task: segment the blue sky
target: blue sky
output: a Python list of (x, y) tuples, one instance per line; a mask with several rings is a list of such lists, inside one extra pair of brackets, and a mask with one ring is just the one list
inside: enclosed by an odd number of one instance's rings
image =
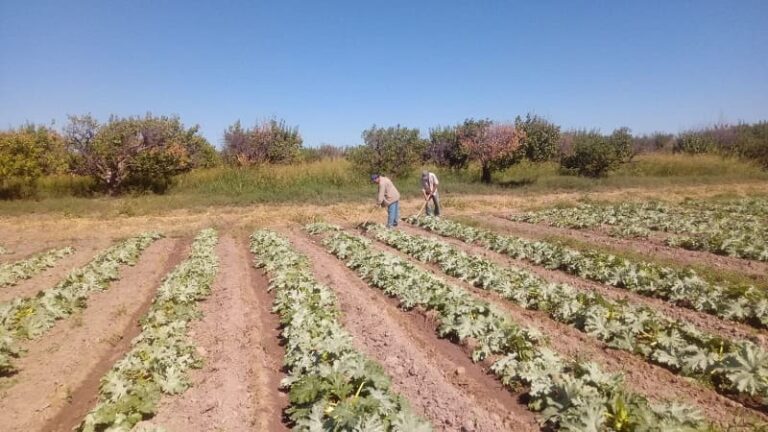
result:
[(0, 1), (0, 129), (30, 121), (64, 125), (67, 114), (91, 113), (104, 120), (111, 114), (179, 114), (187, 124), (200, 124), (203, 134), (217, 145), (225, 128), (239, 118), (245, 124), (275, 116), (299, 126), (307, 146), (328, 143), (351, 146), (360, 142), (360, 132), (372, 124), (420, 127), (424, 134), (431, 125), (456, 123), (470, 116), (507, 120), (531, 110), (567, 128), (598, 128), (606, 132), (625, 125), (640, 133), (661, 130), (674, 132), (719, 121), (768, 120), (768, 1), (482, 1), (162, 1)]

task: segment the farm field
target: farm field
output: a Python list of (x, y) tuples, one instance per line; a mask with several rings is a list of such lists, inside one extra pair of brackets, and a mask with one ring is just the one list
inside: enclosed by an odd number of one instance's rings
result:
[(280, 431), (285, 430), (434, 431), (768, 431), (768, 258), (768, 187), (753, 183), (745, 185), (638, 188), (581, 193), (446, 196), (444, 218), (408, 217), (421, 203), (404, 199), (399, 229), (385, 230), (381, 213), (362, 226), (371, 206), (362, 204), (212, 207), (144, 216), (68, 217), (51, 214), (0, 217), (0, 431)]

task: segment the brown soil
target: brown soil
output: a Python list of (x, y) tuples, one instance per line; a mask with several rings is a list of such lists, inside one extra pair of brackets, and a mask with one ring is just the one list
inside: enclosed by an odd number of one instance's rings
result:
[(53, 287), (71, 271), (75, 269), (83, 266), (93, 259), (96, 254), (110, 245), (107, 239), (102, 240), (84, 241), (71, 244), (76, 248), (74, 253), (63, 258), (56, 262), (54, 267), (45, 269), (40, 273), (27, 280), (21, 280), (17, 284), (12, 286), (0, 287), (0, 303), (8, 301), (18, 297), (31, 297), (35, 295), (40, 291), (48, 289)]
[(69, 431), (79, 423), (96, 402), (99, 380), (130, 347), (130, 340), (140, 332), (136, 321), (146, 311), (163, 276), (180, 259), (185, 248), (181, 240), (168, 238), (156, 241), (143, 252), (136, 266), (121, 268), (119, 281), (113, 283), (107, 291), (91, 294), (86, 309), (69, 319), (60, 321), (43, 338), (23, 344), (29, 352), (17, 362), (21, 372), (2, 383), (4, 389), (0, 398), (0, 406), (6, 415), (0, 416), (0, 431)]
[(544, 312), (528, 310), (502, 298), (494, 293), (480, 289), (443, 273), (437, 265), (425, 264), (383, 243), (375, 242), (374, 247), (407, 260), (417, 267), (434, 274), (448, 283), (462, 288), (497, 307), (513, 321), (523, 326), (540, 330), (550, 342), (550, 346), (565, 357), (593, 361), (601, 365), (602, 369), (607, 372), (623, 374), (629, 389), (645, 396), (654, 401), (671, 400), (683, 402), (696, 407), (710, 420), (723, 426), (733, 426), (749, 418), (767, 421), (768, 417), (747, 408), (689, 379), (678, 376), (663, 368), (652, 364), (639, 357), (624, 351), (611, 349), (603, 343), (572, 327), (553, 320)]
[(649, 297), (628, 290), (594, 282), (557, 270), (550, 270), (525, 261), (512, 258), (489, 250), (481, 246), (465, 243), (460, 240), (438, 235), (416, 227), (408, 226), (402, 228), (409, 232), (434, 238), (449, 243), (470, 253), (484, 257), (499, 264), (526, 270), (552, 282), (567, 284), (579, 289), (595, 291), (608, 298), (618, 301), (626, 301), (651, 308), (671, 319), (689, 322), (701, 330), (729, 339), (748, 339), (768, 350), (768, 336), (765, 332), (745, 324), (724, 320), (709, 314), (682, 307), (675, 306), (661, 299)]
[(260, 278), (254, 278), (251, 270), (250, 255), (245, 245), (228, 235), (223, 235), (217, 248), (221, 267), (214, 284), (211, 296), (201, 304), (202, 319), (191, 324), (189, 333), (204, 359), (204, 367), (189, 374), (193, 386), (179, 396), (163, 396), (157, 415), (140, 426), (152, 424), (176, 431), (283, 431), (288, 430), (280, 421), (282, 408), (288, 400), (279, 390), (281, 349), (276, 348), (275, 323), (265, 319), (270, 313), (268, 300), (257, 296), (257, 291), (266, 292), (266, 283)]
[(435, 322), (419, 311), (405, 312), (398, 308), (396, 300), (388, 298), (378, 290), (367, 285), (339, 261), (325, 252), (323, 248), (302, 236), (291, 232), (290, 238), (297, 249), (309, 257), (318, 280), (334, 288), (342, 315), (342, 324), (351, 334), (357, 348), (383, 366), (392, 379), (394, 390), (408, 399), (416, 412), (430, 420), (437, 430), (493, 431), (504, 430), (520, 431), (539, 430), (535, 416), (518, 400), (518, 396), (505, 389), (493, 376), (471, 361), (462, 348), (445, 339), (435, 339)]
[(590, 243), (620, 249), (629, 249), (647, 256), (651, 259), (657, 257), (671, 260), (682, 265), (700, 264), (707, 265), (717, 269), (729, 270), (747, 275), (758, 280), (764, 280), (768, 274), (768, 263), (714, 254), (706, 251), (697, 251), (667, 246), (663, 242), (666, 235), (662, 233), (656, 233), (647, 239), (639, 239), (610, 237), (607, 233), (596, 230), (582, 230), (554, 227), (543, 224), (534, 224), (512, 221), (501, 215), (492, 217), (484, 216), (472, 216), (478, 220), (501, 227), (510, 232), (525, 237), (536, 239), (541, 239), (550, 236), (564, 236)]

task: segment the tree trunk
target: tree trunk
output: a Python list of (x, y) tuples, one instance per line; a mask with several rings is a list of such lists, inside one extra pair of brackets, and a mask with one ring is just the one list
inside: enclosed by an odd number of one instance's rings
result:
[(482, 169), (481, 182), (486, 184), (490, 184), (491, 182), (491, 170), (489, 166), (483, 164)]

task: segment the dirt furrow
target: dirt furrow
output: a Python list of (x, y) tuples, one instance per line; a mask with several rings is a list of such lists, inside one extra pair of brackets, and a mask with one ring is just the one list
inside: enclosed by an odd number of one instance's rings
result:
[(398, 308), (396, 300), (387, 298), (382, 292), (369, 286), (322, 247), (298, 233), (290, 232), (288, 237), (298, 250), (309, 257), (318, 280), (335, 290), (342, 314), (342, 324), (352, 335), (356, 347), (383, 366), (392, 379), (394, 390), (408, 399), (416, 412), (430, 420), (437, 430), (454, 431), (523, 431), (540, 430), (535, 417), (518, 399), (478, 365), (474, 364), (460, 347), (448, 341), (436, 337), (434, 322), (424, 314), (417, 311), (406, 312)]
[(768, 263), (715, 254), (704, 251), (698, 251), (668, 246), (663, 243), (663, 235), (656, 233), (648, 239), (638, 239), (610, 237), (605, 233), (598, 230), (583, 230), (555, 227), (544, 224), (535, 224), (511, 221), (502, 215), (487, 216), (475, 215), (471, 218), (500, 227), (511, 233), (533, 239), (542, 239), (548, 236), (561, 236), (573, 238), (577, 240), (618, 249), (629, 249), (650, 257), (658, 256), (675, 262), (682, 265), (701, 264), (708, 265), (714, 268), (733, 271), (748, 275), (756, 280), (766, 281), (768, 273)]
[[(199, 431), (225, 430), (230, 431), (284, 431), (289, 429), (281, 423), (282, 408), (287, 402), (286, 395), (278, 390), (282, 354), (277, 344), (274, 322), (266, 323), (264, 317), (270, 314), (270, 304), (263, 304), (264, 299), (257, 297), (257, 290), (266, 292), (266, 281), (252, 277), (250, 255), (246, 245), (230, 235), (222, 235), (216, 251), (220, 261), (220, 268), (209, 298), (200, 304), (203, 318), (192, 323), (189, 333), (204, 360), (203, 368), (190, 372), (192, 387), (179, 396), (163, 396), (157, 415), (149, 422), (176, 431), (190, 430)], [(273, 343), (265, 343), (269, 337)]]
[(374, 241), (373, 246), (380, 250), (397, 255), (418, 267), (434, 274), (449, 283), (463, 288), (480, 298), (487, 301), (506, 313), (513, 321), (523, 326), (537, 328), (547, 337), (553, 349), (567, 357), (593, 361), (601, 365), (603, 370), (613, 373), (622, 373), (629, 389), (656, 401), (669, 400), (684, 402), (696, 407), (711, 421), (727, 426), (742, 424), (745, 419), (760, 419), (768, 422), (768, 417), (741, 405), (692, 380), (677, 375), (663, 368), (647, 362), (643, 359), (625, 351), (612, 349), (600, 341), (572, 327), (553, 320), (544, 312), (528, 310), (502, 298), (494, 293), (477, 288), (467, 283), (443, 273), (437, 265), (425, 264), (385, 244)]
[(181, 259), (188, 243), (178, 239), (167, 238), (156, 241), (145, 250), (135, 266), (121, 268), (119, 280), (112, 283), (108, 290), (91, 294), (88, 300), (88, 307), (76, 315), (58, 322), (43, 338), (22, 344), (29, 351), (17, 362), (20, 372), (10, 378), (1, 380), (0, 410), (7, 415), (0, 416), (0, 431), (70, 431), (96, 402), (99, 380), (130, 347), (130, 342), (139, 332), (137, 321), (147, 310), (163, 276)]
[(56, 262), (54, 267), (46, 269), (29, 279), (20, 281), (15, 285), (0, 288), (0, 303), (6, 302), (16, 298), (31, 297), (36, 295), (39, 291), (51, 288), (64, 278), (70, 271), (83, 266), (93, 259), (96, 254), (111, 245), (107, 238), (98, 240), (74, 243), (72, 245), (76, 248), (74, 253), (63, 258)]
[(409, 233), (428, 237), (449, 243), (468, 253), (481, 256), (498, 264), (527, 270), (551, 282), (567, 284), (580, 289), (594, 291), (610, 299), (617, 301), (624, 301), (649, 307), (670, 318), (688, 322), (692, 324), (701, 330), (729, 339), (748, 339), (768, 350), (768, 335), (757, 329), (744, 324), (724, 320), (709, 314), (682, 307), (675, 306), (661, 299), (649, 297), (623, 289), (590, 281), (558, 270), (551, 270), (522, 260), (514, 259), (506, 255), (491, 251), (481, 246), (466, 243), (460, 240), (446, 237), (412, 226), (404, 226), (402, 229)]

